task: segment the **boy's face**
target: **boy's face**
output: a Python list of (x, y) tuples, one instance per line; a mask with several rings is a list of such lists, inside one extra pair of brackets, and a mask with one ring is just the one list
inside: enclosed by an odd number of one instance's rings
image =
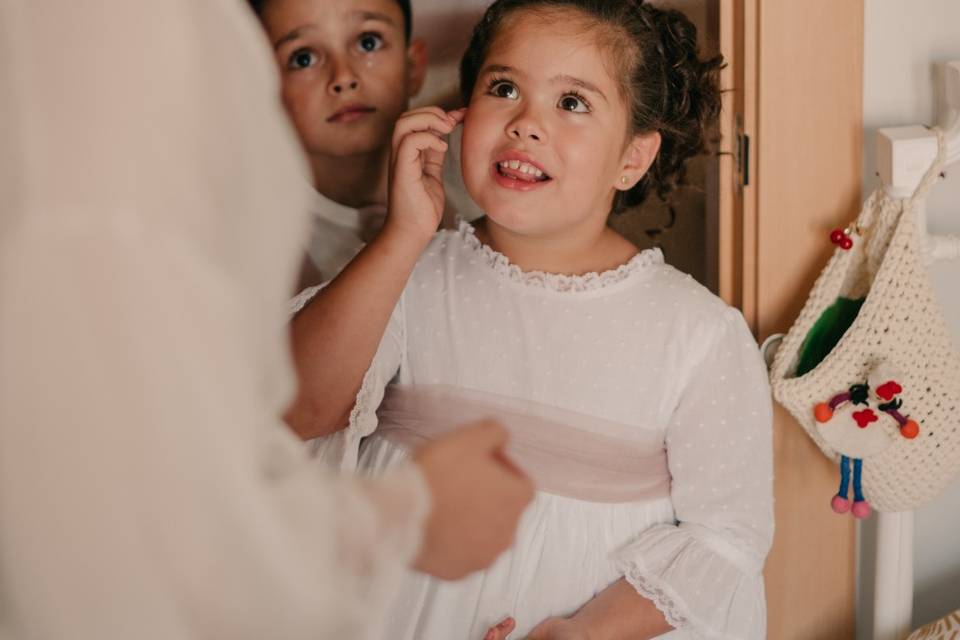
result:
[(403, 12), (394, 0), (270, 0), (261, 17), (280, 65), (283, 101), (308, 152), (313, 156), (345, 157), (369, 153), (390, 144), (394, 123), (407, 107), (408, 99), (419, 91), (423, 81), (426, 59), (423, 42), (415, 41), (408, 46), (405, 40)]

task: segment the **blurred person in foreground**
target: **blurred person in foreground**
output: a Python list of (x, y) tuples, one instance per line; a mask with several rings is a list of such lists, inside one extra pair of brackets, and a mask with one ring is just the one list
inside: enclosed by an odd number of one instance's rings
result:
[(308, 227), (305, 163), (279, 101), (275, 66), (255, 19), (239, 0), (175, 0), (147, 5), (120, 0), (24, 2), (0, 3), (0, 537), (0, 639), (363, 638), (375, 630), (381, 609), (407, 565), (443, 578), (456, 578), (488, 565), (511, 542), (517, 519), (533, 493), (529, 481), (504, 458), (505, 431), (491, 423), (474, 424), (422, 449), (410, 464), (377, 481), (331, 476), (312, 463), (280, 418), (294, 395), (285, 306), (298, 270), (297, 247)]

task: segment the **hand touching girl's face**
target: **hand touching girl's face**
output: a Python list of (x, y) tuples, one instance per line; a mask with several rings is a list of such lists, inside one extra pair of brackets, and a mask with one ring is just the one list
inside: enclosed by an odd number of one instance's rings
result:
[(466, 187), (492, 222), (518, 234), (541, 237), (575, 233), (587, 229), (602, 229), (616, 189), (630, 187), (642, 176), (646, 163), (638, 170), (637, 148), (627, 130), (629, 112), (614, 75), (617, 67), (597, 41), (600, 31), (590, 28), (583, 15), (566, 9), (546, 12), (522, 12), (506, 22), (492, 44), (474, 86), (463, 135), (462, 168)]

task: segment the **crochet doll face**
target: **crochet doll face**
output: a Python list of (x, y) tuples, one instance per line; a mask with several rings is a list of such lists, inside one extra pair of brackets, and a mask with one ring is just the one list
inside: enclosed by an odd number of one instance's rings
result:
[(829, 402), (819, 405), (816, 410), (816, 420), (821, 423), (820, 434), (833, 449), (841, 454), (857, 458), (865, 458), (883, 451), (894, 441), (898, 430), (903, 437), (911, 439), (917, 435), (918, 426), (901, 413), (903, 386), (897, 381), (903, 379), (894, 368), (883, 362), (871, 370), (865, 383), (854, 384), (846, 392), (835, 395)]

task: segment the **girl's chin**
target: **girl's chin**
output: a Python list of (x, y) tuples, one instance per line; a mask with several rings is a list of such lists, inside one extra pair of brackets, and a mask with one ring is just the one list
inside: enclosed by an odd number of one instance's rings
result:
[(543, 211), (539, 214), (514, 208), (505, 208), (501, 206), (485, 209), (485, 219), (488, 229), (491, 224), (511, 233), (522, 235), (534, 235), (543, 228)]
[(514, 233), (526, 235), (535, 235), (556, 221), (556, 212), (563, 204), (555, 193), (544, 191), (521, 192), (503, 188), (487, 183), (482, 188), (473, 190), (468, 188), (469, 193), (488, 221)]

